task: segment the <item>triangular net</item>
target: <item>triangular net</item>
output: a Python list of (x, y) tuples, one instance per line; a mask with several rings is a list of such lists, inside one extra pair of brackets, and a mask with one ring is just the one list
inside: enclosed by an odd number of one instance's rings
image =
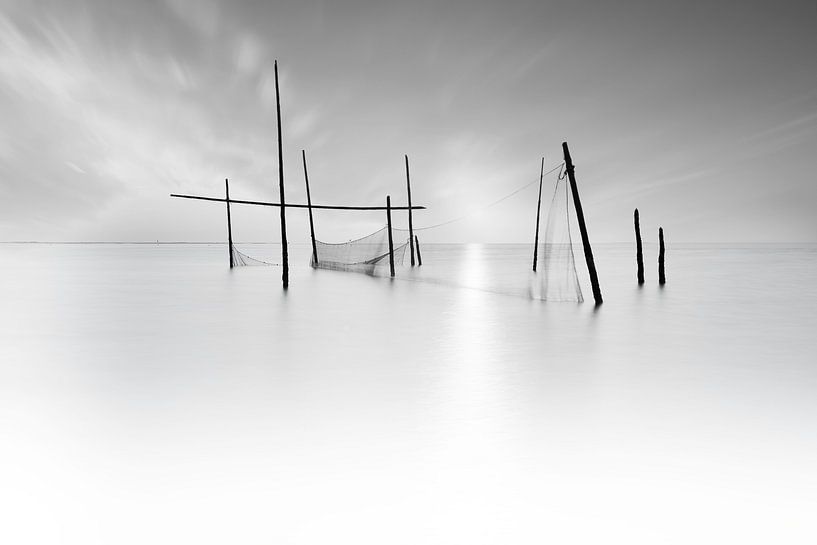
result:
[(249, 266), (280, 266), (280, 264), (268, 262), (254, 258), (240, 251), (233, 245), (231, 249), (232, 253), (233, 265), (234, 267)]
[(561, 177), (557, 180), (556, 187), (549, 211), (544, 240), (539, 249), (537, 271), (538, 289), (537, 298), (548, 301), (582, 302), (583, 298), (576, 268), (570, 228), (570, 205), (567, 179)]
[[(311, 265), (316, 268), (345, 271), (360, 272), (371, 275), (376, 275), (381, 267), (389, 267), (388, 227), (384, 227), (373, 233), (355, 240), (334, 244), (316, 240), (317, 262), (312, 256)], [(394, 243), (393, 256), (395, 267), (402, 266), (408, 240), (398, 245)]]

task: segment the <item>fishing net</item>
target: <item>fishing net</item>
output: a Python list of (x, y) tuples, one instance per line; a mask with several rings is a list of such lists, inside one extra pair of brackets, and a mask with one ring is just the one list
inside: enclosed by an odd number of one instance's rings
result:
[(549, 211), (544, 240), (540, 247), (536, 277), (538, 284), (535, 294), (537, 298), (548, 301), (582, 302), (583, 298), (575, 264), (574, 252), (570, 229), (570, 205), (567, 179), (559, 175)]
[[(371, 275), (377, 275), (382, 267), (389, 268), (389, 256), (388, 227), (384, 227), (374, 233), (358, 239), (343, 243), (333, 244), (316, 240), (317, 262), (312, 258), (311, 265), (316, 268), (345, 271), (360, 272)], [(398, 245), (394, 243), (393, 256), (395, 267), (402, 266), (408, 240)]]
[(259, 259), (254, 258), (240, 251), (233, 245), (231, 249), (232, 249), (233, 267), (248, 266), (279, 266), (279, 264), (267, 262)]

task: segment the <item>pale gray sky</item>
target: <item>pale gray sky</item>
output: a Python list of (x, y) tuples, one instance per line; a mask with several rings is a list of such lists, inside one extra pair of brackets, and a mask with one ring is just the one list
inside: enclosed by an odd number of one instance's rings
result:
[[(314, 202), (333, 204), (380, 204), (388, 192), (396, 203), (404, 202), (403, 153), (411, 157), (414, 200), (430, 209), (417, 215), (417, 225), (441, 222), (479, 207), (538, 177), (540, 156), (552, 166), (561, 161), (560, 142), (570, 142), (592, 239), (600, 241), (631, 240), (632, 208), (639, 207), (646, 236), (661, 223), (672, 241), (817, 241), (817, 5), (814, 1), (758, 2), (623, 1), (619, 2), (347, 1), (246, 2), (209, 0), (73, 1), (0, 0), (0, 240), (222, 240), (225, 214), (221, 205), (169, 199), (170, 192), (222, 195), (225, 176), (236, 198), (278, 200), (272, 63), (279, 59), (284, 117), (285, 166), (288, 200), (305, 202), (300, 150), (307, 149)], [(479, 216), (424, 235), (427, 241), (529, 241), (533, 233), (535, 186)], [(331, 241), (360, 235), (383, 220), (370, 214), (322, 213), (316, 218), (319, 237)], [(279, 230), (274, 210), (242, 208), (234, 212), (238, 240), (276, 240)], [(308, 230), (304, 213), (290, 212), (291, 240), (306, 243)]]

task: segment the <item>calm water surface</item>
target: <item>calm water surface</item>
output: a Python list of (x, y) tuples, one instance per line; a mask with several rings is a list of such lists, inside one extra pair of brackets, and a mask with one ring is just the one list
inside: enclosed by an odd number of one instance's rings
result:
[[(669, 246), (666, 288), (656, 286), (656, 247), (646, 246), (647, 284), (637, 288), (631, 245), (599, 245), (595, 250), (606, 304), (596, 310), (584, 276), (585, 303), (548, 303), (528, 298), (530, 248), (525, 245), (423, 245), (423, 269), (400, 268), (396, 280), (308, 268), (309, 247), (294, 245), (291, 288), (282, 293), (279, 267), (250, 267), (229, 271), (224, 245), (0, 245), (0, 543), (191, 543), (373, 543), (813, 543), (817, 541), (817, 246)], [(278, 259), (276, 245), (247, 245), (240, 248), (254, 257)]]

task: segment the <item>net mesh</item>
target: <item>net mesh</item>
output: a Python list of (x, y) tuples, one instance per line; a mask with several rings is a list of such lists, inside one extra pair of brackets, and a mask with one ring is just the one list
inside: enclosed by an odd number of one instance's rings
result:
[[(383, 227), (377, 231), (361, 238), (343, 243), (332, 244), (316, 240), (317, 262), (312, 258), (311, 265), (316, 268), (345, 271), (360, 272), (371, 275), (376, 275), (382, 267), (389, 267), (388, 227)], [(395, 267), (402, 266), (408, 239), (399, 245), (395, 243), (393, 252)]]
[(233, 245), (232, 247), (233, 267), (250, 266), (277, 266), (280, 264), (268, 262), (254, 258), (240, 251)]
[(540, 299), (548, 301), (582, 302), (583, 298), (576, 268), (572, 240), (570, 230), (570, 208), (568, 183), (565, 178), (559, 177), (550, 206), (544, 239), (539, 251), (539, 263), (537, 267), (537, 283), (535, 291), (535, 296)]

